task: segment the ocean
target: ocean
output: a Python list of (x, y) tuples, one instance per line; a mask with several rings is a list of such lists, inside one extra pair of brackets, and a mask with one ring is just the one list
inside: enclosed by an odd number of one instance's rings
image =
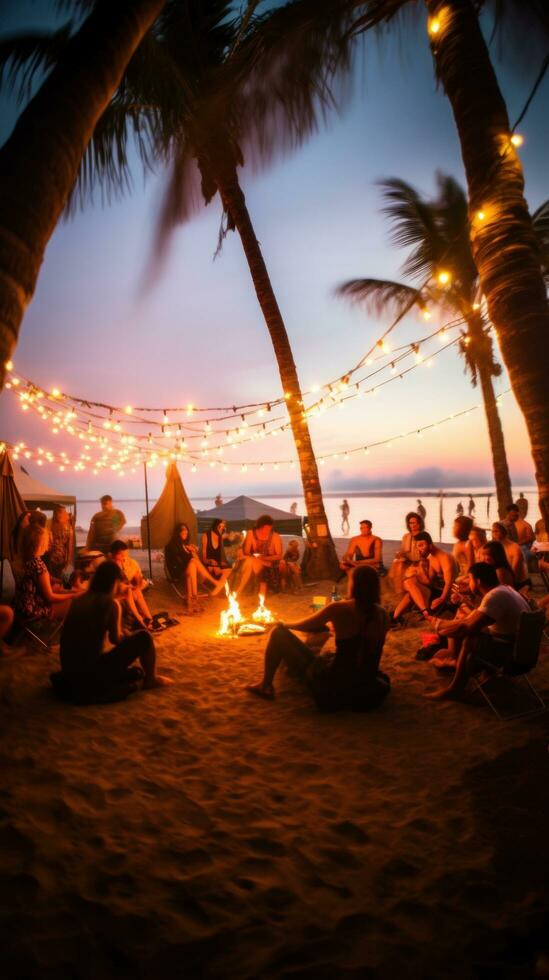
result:
[[(439, 516), (440, 502), (436, 490), (404, 490), (369, 492), (362, 493), (354, 491), (323, 494), (331, 532), (334, 537), (342, 537), (340, 505), (343, 499), (347, 498), (350, 508), (350, 518), (351, 534), (357, 533), (360, 519), (372, 520), (374, 533), (387, 540), (395, 540), (401, 538), (405, 531), (405, 514), (416, 509), (418, 497), (422, 500), (427, 512), (426, 527), (432, 534), (434, 539), (449, 543), (452, 539), (451, 531), (457, 505), (461, 501), (466, 515), (468, 511), (469, 491), (476, 501), (475, 520), (480, 526), (486, 527), (497, 518), (497, 508), (494, 488), (488, 487), (474, 487), (465, 491), (461, 488), (455, 489), (445, 489), (442, 510), (445, 527), (439, 535)], [(145, 499), (115, 499), (115, 505), (123, 511), (127, 520), (126, 534), (129, 528), (139, 528), (141, 519), (145, 512)], [(267, 494), (255, 498), (282, 510), (289, 510), (292, 503), (296, 501), (298, 514), (305, 514), (303, 496), (280, 496)], [(87, 530), (91, 516), (99, 509), (98, 500), (79, 500), (77, 506), (77, 524)], [(528, 519), (533, 525), (540, 515), (537, 502), (537, 489), (525, 486), (524, 493), (529, 503)], [(212, 497), (190, 497), (194, 511), (211, 509), (215, 504)], [(486, 494), (490, 494), (488, 511)], [(154, 506), (155, 500), (151, 498), (150, 507)]]

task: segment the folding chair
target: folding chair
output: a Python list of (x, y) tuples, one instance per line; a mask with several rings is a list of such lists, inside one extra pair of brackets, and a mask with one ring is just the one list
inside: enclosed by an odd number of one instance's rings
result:
[(28, 637), (31, 643), (35, 643), (42, 651), (48, 651), (54, 645), (61, 631), (63, 624), (63, 620), (53, 620), (45, 617), (28, 620), (17, 617), (14, 624), (15, 633), (18, 639)]
[[(493, 677), (489, 677), (482, 681), (473, 676), (474, 687), (479, 691), (498, 718), (506, 721), (533, 716), (543, 713), (546, 707), (545, 703), (530, 681), (527, 674), (537, 666), (545, 622), (545, 610), (521, 613), (515, 644), (510, 657), (502, 666), (494, 664), (484, 658), (475, 658), (476, 662), (485, 666), (492, 672), (492, 676), (508, 677), (514, 680), (516, 688), (522, 687), (533, 701), (532, 707), (527, 710), (504, 714), (499, 710), (484, 688)], [(520, 684), (521, 679), (525, 684)]]
[(177, 582), (170, 574), (165, 558), (163, 562), (164, 573), (166, 580), (175, 592), (182, 600), (186, 598), (186, 592), (183, 592)]

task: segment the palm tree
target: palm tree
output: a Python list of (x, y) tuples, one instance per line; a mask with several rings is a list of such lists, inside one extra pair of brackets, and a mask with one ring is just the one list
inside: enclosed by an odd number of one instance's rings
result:
[[(133, 56), (117, 90), (97, 126), (79, 174), (71, 204), (88, 199), (99, 181), (108, 194), (123, 192), (132, 183), (126, 147), (133, 127), (145, 169), (160, 161), (169, 165), (169, 175), (159, 219), (155, 243), (156, 261), (162, 257), (172, 230), (192, 215), (200, 199), (207, 205), (218, 193), (224, 210), (219, 244), (229, 229), (239, 232), (256, 294), (274, 349), (300, 467), (312, 548), (310, 577), (332, 577), (340, 570), (328, 526), (319, 478), (300, 387), (289, 339), (239, 180), (238, 169), (247, 154), (264, 163), (272, 159), (273, 142), (256, 144), (252, 117), (247, 114), (247, 93), (228, 92), (234, 53), (255, 28), (252, 3), (242, 19), (233, 16), (233, 0), (168, 0), (162, 13)], [(26, 64), (41, 63), (55, 57), (54, 38), (25, 37)], [(314, 124), (304, 108), (302, 126)], [(283, 118), (279, 139), (284, 142)]]
[[(481, 28), (480, 17), (484, 11), (494, 10), (496, 32), (510, 24), (531, 57), (541, 39), (546, 54), (549, 31), (549, 5), (543, 0), (423, 0), (436, 74), (449, 100), (457, 127), (467, 182), (472, 253), (491, 322), (495, 328), (513, 391), (525, 418), (533, 456), (542, 514), (549, 529), (549, 413), (546, 409), (547, 369), (549, 362), (549, 310), (538, 245), (524, 195), (523, 171), (511, 135), (509, 117)], [(412, 0), (291, 0), (264, 19), (261, 32), (256, 33), (243, 70), (256, 98), (256, 111), (260, 117), (267, 89), (274, 90), (287, 107), (300, 106), (305, 94), (313, 99), (318, 86), (323, 91), (349, 70), (350, 56), (358, 36), (369, 31), (396, 28), (405, 13), (417, 17), (422, 8)]]
[(115, 6), (107, 0), (98, 0), (89, 16), (75, 35), (63, 45), (63, 54), (37, 93), (26, 106), (9, 138), (0, 150), (0, 390), (3, 385), (6, 365), (14, 350), (23, 316), (33, 294), (46, 247), (73, 187), (84, 153), (96, 124), (119, 84), (124, 69), (144, 35), (164, 5), (165, 0), (120, 0)]
[[(430, 304), (448, 310), (451, 316), (464, 320), (468, 328), (459, 345), (474, 386), (480, 382), (491, 447), (495, 483), (500, 517), (505, 516), (507, 505), (512, 502), (512, 492), (502, 427), (492, 381), (502, 370), (494, 359), (490, 327), (485, 321), (478, 302), (478, 273), (471, 253), (467, 201), (464, 191), (452, 177), (437, 174), (438, 195), (434, 201), (426, 200), (409, 183), (396, 179), (380, 181), (386, 203), (384, 211), (393, 225), (393, 241), (398, 246), (412, 246), (413, 250), (402, 267), (403, 274), (412, 280), (421, 279), (421, 286), (371, 278), (350, 280), (338, 287), (337, 294), (364, 303), (378, 314), (390, 311), (401, 317), (414, 305), (424, 312)], [(448, 271), (450, 282), (442, 286), (438, 278), (441, 270)]]

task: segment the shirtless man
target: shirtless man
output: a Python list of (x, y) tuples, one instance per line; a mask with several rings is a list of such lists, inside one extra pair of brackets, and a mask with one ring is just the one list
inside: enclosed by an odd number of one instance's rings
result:
[(379, 571), (382, 566), (382, 550), (383, 544), (382, 539), (372, 534), (372, 521), (365, 519), (359, 523), (360, 534), (352, 538), (339, 566), (349, 575), (355, 566), (368, 565)]
[(429, 532), (423, 531), (415, 536), (420, 559), (417, 573), (404, 580), (404, 586), (405, 594), (395, 609), (392, 618), (394, 624), (414, 604), (426, 618), (429, 610), (434, 611), (443, 607), (449, 598), (452, 586), (456, 576), (456, 567), (453, 557), (434, 545)]
[[(511, 526), (516, 533), (517, 543), (521, 548), (526, 561), (531, 555), (531, 547), (535, 539), (535, 533), (530, 523), (520, 516), (518, 507), (515, 503), (507, 507), (507, 519), (504, 523)], [(509, 536), (513, 537), (512, 530)]]
[(507, 557), (515, 578), (515, 586), (520, 591), (528, 582), (528, 572), (526, 563), (522, 549), (516, 542), (510, 539), (507, 524), (503, 522), (495, 522), (492, 526), (492, 538), (501, 543), (506, 553)]
[(259, 593), (265, 597), (268, 584), (272, 582), (274, 568), (278, 566), (283, 556), (282, 540), (279, 534), (274, 531), (272, 518), (268, 515), (262, 515), (256, 521), (255, 528), (248, 530), (243, 545), (243, 558), (241, 564), (242, 574), (238, 588), (239, 593), (243, 590), (254, 573), (259, 580)]

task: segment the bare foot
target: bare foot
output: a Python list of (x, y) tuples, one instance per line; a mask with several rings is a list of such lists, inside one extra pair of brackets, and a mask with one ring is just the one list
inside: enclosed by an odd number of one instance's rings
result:
[[(217, 581), (215, 587), (211, 593), (212, 596), (216, 596), (220, 594), (224, 590), (227, 577), (221, 579)], [(214, 581), (216, 580), (211, 580)]]
[(446, 657), (435, 657), (431, 659), (431, 663), (437, 670), (442, 671), (446, 671), (451, 672), (455, 671), (457, 663), (457, 659)]
[(265, 700), (273, 700), (275, 695), (272, 685), (268, 685), (264, 686), (263, 683), (255, 685), (250, 685), (246, 687), (247, 691), (255, 696)]
[(460, 692), (454, 690), (450, 687), (431, 692), (424, 693), (424, 697), (431, 700), (460, 700)]
[(154, 678), (150, 681), (144, 683), (143, 686), (144, 689), (151, 689), (170, 686), (175, 682), (170, 678), (164, 675), (156, 674)]

